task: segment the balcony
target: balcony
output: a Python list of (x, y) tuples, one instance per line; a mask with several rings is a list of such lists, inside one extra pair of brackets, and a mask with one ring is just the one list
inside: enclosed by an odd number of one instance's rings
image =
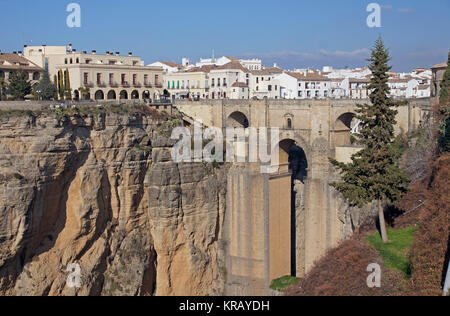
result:
[(163, 85), (159, 83), (155, 83), (155, 87), (158, 88), (162, 88), (163, 86)]
[(144, 87), (148, 88), (152, 88), (154, 86), (152, 84), (148, 82), (144, 82)]
[(91, 88), (95, 86), (94, 85), (92, 82), (84, 82), (83, 85), (85, 87)]
[(97, 84), (98, 87), (105, 88), (107, 86), (105, 82), (98, 81)]
[(137, 88), (141, 88), (143, 86), (138, 82), (134, 82), (133, 85), (133, 87)]
[(122, 87), (129, 88), (130, 86), (131, 85), (127, 82), (125, 81), (124, 80), (121, 84)]
[(110, 81), (109, 84), (109, 86), (115, 88), (119, 86), (118, 83), (114, 82), (115, 81)]

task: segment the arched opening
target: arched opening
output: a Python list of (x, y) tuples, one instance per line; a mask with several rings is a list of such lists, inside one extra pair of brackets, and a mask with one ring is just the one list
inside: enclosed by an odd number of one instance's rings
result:
[(296, 276), (297, 272), (297, 213), (296, 206), (297, 194), (302, 194), (301, 189), (305, 183), (307, 175), (308, 165), (306, 154), (303, 148), (299, 147), (293, 139), (284, 139), (278, 143), (279, 157), (279, 171), (271, 175), (269, 183), (270, 191), (269, 227), (270, 241), (270, 274), (272, 279), (287, 275)]
[(352, 136), (352, 131), (358, 124), (358, 119), (356, 118), (356, 114), (350, 112), (342, 114), (336, 121), (334, 130), (335, 140), (335, 146), (348, 146), (353, 144)]
[(120, 93), (120, 99), (123, 100), (127, 100), (128, 98), (128, 94), (126, 90), (122, 90)]
[(40, 73), (38, 72), (34, 72), (33, 75), (33, 80), (40, 80)]
[(107, 96), (108, 100), (115, 100), (116, 98), (116, 92), (113, 90), (111, 90), (109, 91)]
[(133, 90), (131, 94), (131, 99), (136, 100), (134, 99), (139, 99), (139, 92), (137, 90)]
[(226, 124), (227, 127), (233, 127), (235, 128), (239, 127), (248, 128), (249, 126), (249, 121), (245, 114), (241, 113), (243, 112), (233, 112), (228, 118)]
[(102, 90), (98, 90), (95, 94), (95, 100), (104, 100), (104, 94)]
[(150, 98), (150, 91), (146, 90), (142, 93), (142, 99), (145, 100), (149, 100)]
[(80, 98), (80, 94), (78, 90), (74, 90), (74, 100), (78, 101)]
[(284, 139), (279, 144), (279, 159), (280, 171), (282, 171), (284, 166), (286, 171), (288, 170), (292, 175), (292, 180), (298, 180), (304, 182), (306, 178), (307, 174), (308, 164), (305, 151), (301, 147), (297, 146), (294, 140), (290, 139)]

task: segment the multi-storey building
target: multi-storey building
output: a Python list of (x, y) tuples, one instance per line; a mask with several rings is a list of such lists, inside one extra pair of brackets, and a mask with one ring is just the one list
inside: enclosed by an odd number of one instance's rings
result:
[(260, 70), (254, 70), (250, 72), (250, 82), (249, 86), (250, 90), (250, 98), (264, 99), (263, 98), (277, 99), (281, 97), (280, 81), (276, 78), (281, 72), (282, 70), (278, 68), (267, 68)]
[(213, 66), (205, 66), (192, 68), (187, 70), (164, 74), (164, 87), (170, 95), (172, 99), (192, 99), (196, 100), (201, 99), (209, 99), (210, 79), (210, 71)]
[[(0, 77), (5, 83), (9, 83), (9, 79), (11, 75), (14, 71), (21, 70), (27, 72), (29, 80), (30, 80), (32, 85), (36, 83), (40, 80), (43, 69), (34, 63), (24, 58), (21, 52), (16, 52), (12, 54), (4, 53), (0, 53)], [(0, 91), (3, 95), (6, 91), (6, 90)]]
[(64, 73), (67, 68), (69, 74), (73, 99), (114, 100), (120, 99), (125, 100), (134, 99), (138, 100), (149, 99), (158, 99), (162, 95), (163, 69), (159, 67), (144, 66), (140, 57), (135, 56), (131, 53), (126, 56), (121, 56), (119, 52), (114, 53), (98, 54), (94, 49), (91, 53), (83, 52), (78, 52), (70, 47), (60, 46), (25, 46), (24, 52), (24, 56), (41, 67), (47, 67), (52, 78), (58, 75), (60, 69)]

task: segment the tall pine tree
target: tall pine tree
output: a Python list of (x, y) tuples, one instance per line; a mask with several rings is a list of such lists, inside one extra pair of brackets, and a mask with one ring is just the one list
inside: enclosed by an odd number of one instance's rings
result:
[(55, 93), (55, 87), (50, 80), (48, 69), (44, 69), (41, 80), (35, 88), (35, 92), (39, 91), (39, 96), (44, 100), (49, 100), (54, 97)]
[(66, 68), (64, 75), (64, 85), (65, 95), (66, 99), (72, 100), (72, 91), (70, 85), (70, 81), (69, 70)]
[(60, 69), (58, 72), (59, 83), (58, 84), (58, 88), (60, 100), (64, 100), (65, 90), (65, 88), (63, 74), (62, 70)]
[(440, 85), (440, 102), (443, 103), (444, 103), (450, 99), (450, 54), (449, 52), (448, 59), (447, 68), (444, 74), (443, 79)]
[(444, 74), (443, 79), (440, 85), (440, 106), (439, 110), (441, 118), (441, 132), (442, 134), (439, 140), (440, 149), (444, 152), (450, 152), (450, 52), (448, 58), (447, 68)]
[(344, 198), (353, 206), (363, 207), (372, 202), (376, 202), (378, 207), (380, 230), (383, 242), (388, 242), (384, 214), (384, 202), (394, 203), (399, 200), (402, 194), (407, 192), (407, 187), (409, 180), (406, 174), (400, 168), (398, 164), (400, 153), (392, 147), (397, 110), (395, 108), (398, 104), (389, 97), (390, 91), (388, 84), (388, 73), (391, 68), (388, 64), (390, 59), (381, 37), (376, 42), (372, 51), (371, 58), (367, 61), (371, 62), (369, 67), (372, 72), (371, 82), (369, 86), (371, 104), (358, 105), (357, 118), (361, 121), (359, 134), (356, 135), (358, 144), (365, 146), (362, 150), (352, 156), (352, 162), (347, 164), (330, 159), (331, 163), (340, 171), (342, 180), (331, 184), (336, 190), (343, 194)]
[(17, 100), (23, 100), (27, 95), (31, 93), (32, 90), (31, 83), (29, 80), (29, 74), (25, 71), (21, 69), (19, 70), (13, 71), (10, 76), (9, 81), (8, 89), (10, 94)]

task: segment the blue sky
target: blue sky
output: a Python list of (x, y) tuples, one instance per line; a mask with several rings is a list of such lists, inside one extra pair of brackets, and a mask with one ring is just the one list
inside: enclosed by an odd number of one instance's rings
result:
[[(282, 0), (278, 1), (258, 0), (229, 0), (225, 1), (201, 0), (171, 0), (167, 1), (139, 0), (0, 0), (1, 15), (0, 24), (0, 51), (7, 52), (22, 50), (23, 45), (63, 45), (72, 43), (77, 50), (118, 51), (125, 54), (131, 51), (149, 63), (158, 60), (181, 62), (182, 56), (196, 60), (200, 57), (210, 57), (213, 48), (216, 55), (228, 55), (240, 57), (261, 57), (267, 66), (275, 62), (286, 68), (331, 66), (339, 67), (364, 66), (373, 42), (381, 34), (390, 50), (395, 71), (407, 71), (416, 67), (428, 67), (446, 60), (450, 47), (450, 0), (389, 0), (376, 2), (382, 6), (382, 28), (368, 28), (366, 24), (366, 6), (373, 1), (355, 0)], [(73, 1), (79, 3), (82, 10), (81, 28), (67, 28), (66, 23), (66, 6)]]

